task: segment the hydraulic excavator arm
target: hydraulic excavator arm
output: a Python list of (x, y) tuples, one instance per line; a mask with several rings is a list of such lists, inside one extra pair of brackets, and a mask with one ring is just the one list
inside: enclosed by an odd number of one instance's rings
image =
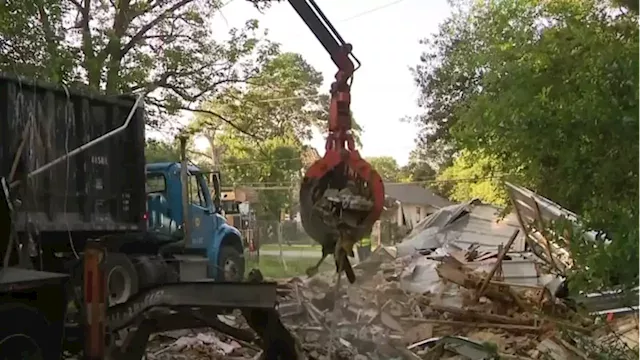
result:
[(288, 0), (292, 6), (329, 54), (338, 69), (331, 87), (331, 97), (329, 111), (328, 131), (324, 156), (308, 169), (301, 185), (300, 198), (302, 223), (307, 233), (316, 241), (322, 245), (322, 257), (317, 265), (307, 270), (307, 274), (311, 276), (316, 273), (319, 266), (327, 255), (333, 254), (336, 262), (336, 269), (340, 274), (343, 270), (352, 284), (356, 279), (347, 256), (353, 257), (353, 245), (370, 232), (373, 225), (378, 219), (382, 211), (384, 199), (384, 190), (383, 183), (378, 173), (362, 158), (356, 149), (352, 132), (351, 99), (350, 90), (354, 72), (360, 66), (360, 62), (352, 53), (352, 45), (346, 43), (318, 6), (314, 0)]
[(353, 74), (360, 66), (360, 62), (352, 53), (352, 48), (351, 44), (346, 43), (331, 23), (313, 0), (288, 0), (291, 5), (328, 53), (338, 69), (334, 82), (331, 87), (331, 98), (329, 118), (329, 132), (326, 145), (326, 151), (339, 150), (345, 148), (355, 152), (355, 145), (351, 134), (350, 89)]

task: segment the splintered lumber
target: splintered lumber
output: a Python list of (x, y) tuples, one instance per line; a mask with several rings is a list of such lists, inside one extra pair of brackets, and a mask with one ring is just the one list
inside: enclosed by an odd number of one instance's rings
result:
[(486, 277), (482, 282), (479, 290), (476, 294), (476, 299), (482, 296), (485, 290), (489, 283), (492, 279), (497, 269), (500, 267), (505, 256), (510, 249), (513, 243), (517, 237), (520, 231), (519, 229), (516, 229), (509, 239), (507, 243), (499, 254), (495, 263)]
[[(480, 274), (475, 274), (470, 270), (465, 268), (454, 259), (445, 257), (440, 265), (436, 269), (439, 276), (443, 279), (454, 283), (465, 288), (474, 290), (478, 288), (482, 281)], [(527, 310), (527, 306), (515, 291), (503, 291), (499, 286), (493, 285), (489, 285), (485, 291), (484, 296), (495, 302), (499, 302), (508, 306), (513, 305), (517, 306), (522, 310)]]
[(435, 319), (425, 319), (406, 317), (400, 319), (403, 321), (422, 323), (426, 323), (438, 325), (447, 325), (457, 327), (482, 328), (493, 328), (509, 330), (531, 332), (535, 332), (539, 331), (543, 328), (539, 326), (521, 325), (511, 324), (489, 323), (480, 323), (464, 321), (449, 320)]
[(541, 291), (545, 289), (544, 287), (539, 285), (523, 284), (508, 282), (500, 281), (496, 280), (492, 280), (491, 279), (490, 284), (501, 286), (513, 287), (517, 287), (521, 288), (534, 290), (539, 291)]
[(534, 325), (534, 319), (530, 318), (518, 318), (475, 311), (462, 309), (456, 307), (433, 304), (431, 304), (431, 308), (437, 311), (446, 312), (454, 315), (459, 318), (467, 320), (480, 320), (492, 323), (498, 323), (518, 325), (528, 325), (530, 326)]

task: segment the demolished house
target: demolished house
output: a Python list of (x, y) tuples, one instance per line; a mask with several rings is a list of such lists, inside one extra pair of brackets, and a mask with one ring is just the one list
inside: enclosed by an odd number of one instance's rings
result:
[[(357, 359), (474, 359), (588, 359), (607, 351), (612, 359), (637, 359), (638, 335), (637, 305), (622, 304), (620, 294), (584, 294), (580, 299), (568, 300), (562, 269), (572, 266), (568, 251), (546, 241), (538, 224), (560, 218), (573, 220), (577, 217), (556, 204), (517, 185), (506, 184), (515, 207), (513, 213), (501, 217), (498, 209), (475, 200), (442, 208), (416, 225), (401, 243), (394, 247), (378, 247), (369, 259), (354, 266), (358, 280), (353, 286), (342, 282), (339, 290), (335, 288), (336, 276), (332, 271), (309, 278), (294, 278), (281, 282), (279, 311), (286, 326), (296, 334), (305, 359)], [(213, 348), (226, 359), (257, 359), (261, 355), (255, 345), (209, 333), (194, 333), (181, 336), (148, 357), (153, 358), (185, 348), (202, 353)], [(225, 320), (237, 327), (241, 317), (227, 316)]]
[(542, 276), (537, 268), (537, 261), (534, 254), (525, 252), (525, 237), (520, 230), (515, 214), (510, 214), (502, 219), (498, 218), (499, 209), (493, 206), (484, 204), (477, 200), (472, 201), (443, 208), (419, 224), (396, 249), (398, 257), (407, 256), (413, 258), (409, 266), (412, 270), (410, 276), (403, 277), (401, 282), (403, 289), (417, 292), (429, 290), (429, 284), (439, 284), (440, 280), (434, 269), (446, 255), (457, 257), (466, 252), (475, 259), (467, 262), (467, 266), (476, 270), (488, 272), (496, 261), (500, 248), (511, 240), (509, 254), (501, 263), (501, 274), (504, 281), (516, 284), (544, 286), (553, 279)]

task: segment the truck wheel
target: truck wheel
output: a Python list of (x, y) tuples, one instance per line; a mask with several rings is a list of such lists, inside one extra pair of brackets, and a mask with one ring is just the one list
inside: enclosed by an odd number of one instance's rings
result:
[(49, 328), (49, 324), (46, 318), (35, 309), (19, 303), (0, 305), (0, 317), (3, 321), (3, 325), (0, 328), (0, 359), (5, 360), (21, 360), (25, 359), (32, 360), (59, 359), (62, 354), (51, 354), (50, 344), (63, 339), (48, 339)]
[(139, 289), (149, 288), (159, 284), (172, 283), (178, 282), (179, 279), (175, 268), (166, 262), (166, 259), (156, 257), (144, 256), (136, 257), (136, 266), (139, 282)]
[(218, 275), (218, 281), (243, 281), (245, 267), (244, 258), (235, 248), (229, 245), (221, 247), (218, 259), (218, 264), (219, 268), (217, 273)]
[(109, 253), (107, 255), (104, 269), (106, 278), (108, 294), (108, 300), (109, 306), (126, 302), (128, 299), (139, 291), (139, 278), (135, 267), (127, 255), (122, 253)]

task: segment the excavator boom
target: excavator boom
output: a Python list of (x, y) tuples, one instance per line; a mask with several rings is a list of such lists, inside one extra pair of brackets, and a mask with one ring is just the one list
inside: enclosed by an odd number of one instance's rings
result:
[(310, 276), (317, 272), (318, 267), (327, 255), (333, 254), (336, 261), (336, 268), (339, 273), (344, 271), (352, 284), (356, 279), (347, 256), (353, 256), (353, 245), (370, 232), (373, 225), (378, 219), (382, 211), (384, 199), (384, 186), (378, 173), (363, 159), (355, 148), (355, 143), (351, 130), (352, 125), (350, 105), (351, 101), (350, 90), (355, 70), (360, 67), (360, 62), (352, 53), (352, 46), (343, 39), (318, 6), (314, 0), (287, 0), (309, 28), (328, 53), (338, 69), (334, 82), (331, 86), (331, 97), (329, 109), (328, 130), (324, 156), (316, 162), (307, 170), (300, 189), (301, 219), (306, 232), (316, 241), (322, 245), (322, 258), (318, 264), (307, 271)]
[[(335, 57), (339, 58), (342, 54), (342, 49), (349, 45), (344, 40), (332, 24), (317, 5), (314, 0), (288, 0), (290, 4), (313, 33), (320, 43), (331, 56), (338, 69), (349, 73), (349, 67), (352, 74), (360, 65), (359, 60), (351, 53), (347, 53), (347, 60), (349, 60), (350, 64), (344, 61), (336, 61)], [(354, 62), (356, 65), (354, 68)]]

